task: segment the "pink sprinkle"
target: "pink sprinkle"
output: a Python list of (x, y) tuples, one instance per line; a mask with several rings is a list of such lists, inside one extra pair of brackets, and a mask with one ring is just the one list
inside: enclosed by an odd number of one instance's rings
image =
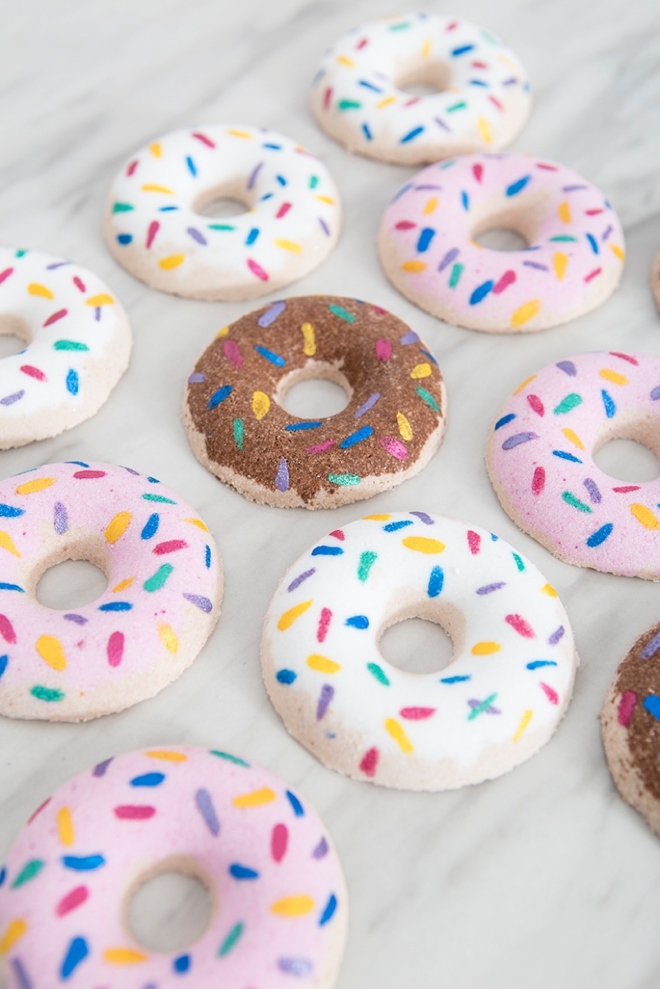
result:
[(129, 177), (133, 175), (138, 165), (138, 160), (135, 160), (128, 165), (126, 173)]
[(17, 640), (14, 629), (9, 619), (4, 615), (0, 614), (0, 633), (7, 643), (15, 644)]
[(121, 805), (114, 808), (114, 813), (119, 819), (132, 820), (147, 820), (154, 816), (156, 810), (154, 807), (145, 805)]
[(44, 372), (33, 366), (29, 365), (24, 365), (20, 367), (21, 371), (27, 375), (41, 381), (47, 381), (47, 377)]
[(477, 182), (481, 183), (483, 174), (483, 167), (479, 162), (473, 165), (472, 171)]
[(558, 171), (558, 167), (553, 165), (542, 163), (536, 163), (536, 167), (540, 169), (552, 171)]
[(153, 242), (158, 231), (160, 226), (159, 222), (154, 220), (150, 224), (148, 229), (148, 233), (146, 241), (146, 249), (150, 248)]
[(390, 340), (381, 337), (376, 343), (376, 355), (378, 360), (385, 362), (389, 360), (392, 354), (392, 345)]
[(63, 309), (56, 312), (52, 315), (44, 322), (43, 326), (46, 327), (56, 322), (60, 319), (67, 315), (68, 309)]
[(251, 271), (259, 278), (263, 281), (267, 281), (269, 278), (268, 274), (263, 270), (260, 265), (253, 260), (249, 258), (247, 260), (247, 264)]
[(494, 105), (500, 110), (503, 111), (504, 108), (502, 103), (495, 97), (491, 94), (489, 94), (489, 98)]
[(372, 310), (376, 313), (380, 315), (388, 315), (388, 311), (376, 305), (372, 305)]
[(323, 607), (320, 618), (317, 631), (317, 640), (320, 644), (325, 640), (332, 617), (332, 612), (330, 609)]
[(468, 544), (472, 555), (476, 555), (480, 552), (481, 536), (472, 530), (468, 530), (467, 534)]
[(288, 830), (284, 824), (276, 824), (272, 830), (271, 841), (271, 853), (275, 862), (279, 863), (283, 858), (286, 853), (288, 842)]
[(597, 268), (584, 278), (585, 282), (587, 282), (591, 281), (591, 280), (602, 272), (602, 268)]
[(403, 230), (407, 230), (416, 227), (416, 225), (413, 221), (402, 220), (395, 225), (395, 229)]
[(448, 25), (447, 26), (445, 30), (447, 31), (451, 31), (455, 29), (458, 25), (458, 21), (454, 21)]
[(277, 219), (284, 217), (291, 208), (292, 204), (288, 202), (284, 202), (286, 203), (282, 203), (278, 211), (275, 216), (276, 220)]
[(30, 817), (27, 822), (29, 824), (33, 821), (46, 806), (50, 803), (52, 798), (48, 797), (42, 804), (40, 804)]
[(400, 710), (400, 716), (408, 720), (423, 720), (432, 716), (436, 710), (435, 708), (414, 707), (408, 707)]
[(57, 916), (62, 917), (79, 906), (86, 901), (89, 895), (89, 889), (85, 886), (78, 886), (63, 897), (59, 902), (56, 908), (56, 912)]
[(188, 545), (185, 540), (179, 539), (162, 542), (155, 546), (153, 553), (157, 555), (162, 555), (177, 551), (188, 547)]
[(605, 211), (601, 208), (597, 209), (586, 210), (585, 213), (590, 216), (597, 215), (604, 212)]
[(400, 441), (393, 437), (387, 436), (379, 437), (379, 441), (385, 450), (398, 460), (405, 460), (408, 456), (408, 450)]
[(486, 69), (489, 67), (488, 64), (480, 61), (474, 61), (471, 63), (473, 67), (480, 69)]
[(638, 360), (632, 356), (621, 352), (610, 352), (611, 355), (622, 359), (636, 366), (640, 365), (639, 364)]
[(557, 705), (559, 701), (559, 697), (556, 691), (550, 686), (543, 682), (539, 682), (542, 689), (543, 689), (549, 700), (552, 704)]
[(334, 537), (341, 541), (345, 541), (345, 535), (343, 531), (339, 529), (332, 531), (329, 535)]
[(371, 778), (375, 776), (379, 755), (378, 749), (374, 747), (366, 752), (359, 766), (360, 770), (367, 776)]
[(618, 711), (618, 723), (627, 729), (631, 721), (636, 703), (637, 699), (636, 693), (632, 691), (627, 691), (622, 694), (619, 704)]
[(15, 270), (12, 268), (8, 268), (3, 271), (0, 275), (0, 283), (4, 282), (13, 272)]
[(80, 471), (74, 472), (73, 477), (79, 479), (97, 479), (106, 476), (106, 472), (102, 471), (88, 470), (82, 470)]
[(505, 616), (505, 620), (517, 633), (523, 637), (532, 639), (535, 638), (535, 633), (527, 621), (517, 614), (513, 614)]
[(321, 454), (332, 448), (335, 444), (335, 440), (327, 440), (320, 444), (308, 447), (306, 450), (307, 453), (311, 455)]
[(528, 404), (529, 404), (533, 411), (541, 417), (545, 416), (544, 415), (544, 407), (542, 402), (539, 397), (534, 394), (528, 394), (527, 397)]
[(639, 490), (641, 486), (632, 485), (628, 486), (614, 487), (612, 490), (617, 493), (627, 493), (638, 490)]
[(415, 104), (420, 101), (420, 97), (415, 97), (402, 104), (406, 107), (411, 106)]
[(356, 50), (360, 50), (367, 45), (368, 41), (368, 39), (366, 38), (362, 38), (358, 43), (356, 46)]
[(515, 271), (507, 269), (493, 288), (493, 294), (499, 294), (516, 281), (516, 276)]
[(214, 142), (202, 133), (197, 132), (193, 132), (192, 136), (207, 146), (211, 148), (215, 148), (216, 146)]
[(243, 362), (241, 351), (239, 346), (234, 340), (226, 340), (223, 346), (225, 355), (230, 363), (235, 367), (242, 370)]
[(76, 286), (80, 291), (84, 293), (86, 292), (86, 288), (83, 282), (78, 276), (74, 276), (73, 281)]
[(546, 477), (545, 469), (540, 466), (535, 469), (532, 481), (532, 492), (536, 495), (540, 494), (544, 490)]
[(107, 653), (109, 665), (116, 668), (121, 662), (123, 655), (125, 637), (122, 632), (116, 631), (111, 634), (108, 641), (107, 648)]
[(324, 94), (323, 105), (323, 110), (328, 110), (330, 104), (332, 93), (332, 87), (327, 87)]

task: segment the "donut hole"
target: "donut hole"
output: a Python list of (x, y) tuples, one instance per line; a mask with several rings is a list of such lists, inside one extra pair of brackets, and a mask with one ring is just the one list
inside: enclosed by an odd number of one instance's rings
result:
[(211, 218), (219, 218), (235, 216), (248, 212), (254, 205), (252, 200), (246, 193), (246, 186), (247, 178), (224, 183), (201, 192), (193, 202), (193, 209), (197, 214)]
[(403, 93), (413, 96), (424, 96), (442, 92), (450, 88), (452, 76), (451, 69), (447, 63), (437, 60), (426, 60), (422, 63), (416, 60), (401, 64), (395, 74), (394, 83), (397, 89)]
[(309, 361), (306, 367), (291, 372), (279, 382), (275, 399), (290, 415), (300, 419), (324, 419), (338, 414), (346, 408), (352, 396), (353, 390), (346, 376), (332, 365), (321, 362)]
[(50, 549), (34, 563), (30, 577), (26, 582), (26, 587), (44, 607), (60, 611), (71, 611), (91, 603), (99, 598), (108, 587), (109, 565), (102, 538), (89, 535), (63, 541), (60, 545)]
[(379, 650), (384, 660), (392, 666), (409, 673), (420, 676), (438, 673), (450, 665), (455, 652), (459, 649), (464, 638), (465, 620), (462, 614), (456, 607), (445, 602), (441, 605), (427, 602), (416, 605), (411, 605), (400, 610), (387, 620), (380, 633)]
[(474, 243), (488, 250), (503, 251), (522, 251), (530, 248), (537, 239), (538, 231), (548, 212), (548, 202), (546, 193), (542, 190), (536, 193), (521, 194), (518, 202), (514, 204), (473, 204), (470, 237)]
[(660, 435), (656, 423), (649, 418), (640, 420), (635, 419), (618, 424), (616, 430), (605, 429), (595, 444), (592, 456), (597, 467), (606, 474), (621, 481), (640, 483), (652, 481), (660, 476)]
[(32, 340), (32, 334), (25, 320), (15, 315), (4, 314), (0, 316), (0, 359), (21, 353)]
[(528, 245), (525, 237), (515, 230), (509, 228), (499, 227), (494, 227), (483, 231), (477, 236), (473, 238), (477, 244), (487, 249), (504, 252), (524, 250)]
[(194, 860), (178, 856), (165, 860), (152, 869), (132, 887), (127, 898), (125, 916), (126, 924), (131, 934), (143, 948), (160, 953), (179, 953), (200, 939), (208, 928), (214, 908), (214, 897), (208, 881)]

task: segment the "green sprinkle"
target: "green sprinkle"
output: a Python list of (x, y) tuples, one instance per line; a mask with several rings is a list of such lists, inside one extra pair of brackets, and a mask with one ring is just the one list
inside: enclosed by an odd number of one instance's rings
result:
[(176, 504), (176, 502), (163, 496), (159, 495), (148, 493), (142, 495), (142, 499), (149, 501), (157, 502), (159, 503)]
[(63, 700), (65, 695), (61, 690), (54, 688), (49, 688), (39, 685), (35, 685), (30, 692), (35, 698), (48, 702), (53, 702)]
[(397, 31), (409, 28), (411, 26), (410, 22), (405, 22), (393, 25), (390, 25), (389, 30), (393, 31)]
[(466, 107), (468, 103), (461, 101), (447, 108), (446, 112), (452, 112)]
[(166, 582), (174, 568), (171, 564), (167, 563), (162, 565), (155, 574), (146, 580), (143, 585), (144, 589), (149, 592), (153, 592), (162, 588)]
[(207, 228), (214, 230), (231, 231), (236, 229), (234, 225), (228, 224), (207, 224)]
[(369, 576), (370, 570), (377, 558), (377, 553), (370, 551), (366, 551), (361, 554), (358, 570), (358, 578), (361, 582), (365, 582)]
[(439, 170), (443, 170), (455, 164), (455, 159), (451, 159), (449, 160), (444, 162), (439, 166)]
[(341, 99), (337, 105), (339, 110), (342, 111), (353, 109), (357, 109), (361, 107), (361, 102), (353, 100), (347, 99)]
[(585, 503), (581, 501), (568, 491), (564, 491), (562, 494), (562, 498), (566, 503), (579, 510), (586, 513), (592, 513), (591, 507)]
[(491, 44), (496, 46), (500, 44), (497, 38), (485, 30), (481, 29), (481, 34), (484, 39)]
[(462, 273), (464, 269), (464, 264), (457, 263), (453, 265), (449, 282), (449, 288), (453, 289), (456, 287), (460, 279)]
[(310, 178), (309, 183), (309, 189), (313, 189), (317, 187), (319, 181), (318, 176), (314, 175), (313, 174)]
[(114, 213), (132, 211), (134, 208), (134, 206), (130, 204), (121, 202), (116, 202), (113, 204), (112, 211)]
[(11, 885), (12, 889), (18, 888), (38, 875), (45, 864), (45, 860), (35, 859), (27, 862), (16, 877)]
[(15, 256), (18, 258), (22, 257), (26, 254), (28, 253), (28, 249), (20, 249), (15, 251)]
[(220, 947), (218, 954), (220, 957), (224, 957), (229, 953), (239, 940), (244, 930), (244, 925), (242, 922), (238, 922), (230, 931)]
[(55, 350), (62, 351), (88, 351), (89, 347), (83, 343), (69, 340), (58, 340), (53, 345)]
[(354, 323), (356, 318), (355, 316), (343, 308), (332, 304), (327, 308), (333, 313), (346, 321), (350, 323)]
[(568, 413), (569, 411), (583, 403), (583, 399), (579, 394), (575, 393), (570, 393), (560, 402), (554, 410), (555, 415)]
[(440, 413), (440, 409), (434, 397), (425, 389), (419, 386), (417, 386), (415, 390), (421, 399), (434, 411)]
[(521, 557), (517, 553), (513, 552), (512, 554), (518, 570), (521, 572), (525, 570), (525, 565)]
[(381, 667), (377, 664), (372, 662), (367, 664), (367, 668), (372, 675), (384, 686), (390, 686), (390, 681)]
[(472, 710), (468, 716), (468, 720), (472, 720), (488, 708), (497, 697), (497, 693), (493, 693), (483, 701), (475, 707)]
[(568, 235), (558, 235), (550, 238), (549, 241), (560, 242), (576, 242), (578, 238)]
[(244, 443), (244, 423), (242, 418), (234, 418), (233, 429), (234, 440), (238, 449), (242, 451)]
[(246, 768), (250, 768), (250, 764), (244, 760), (240, 758), (220, 750), (209, 750), (211, 754)]
[(342, 474), (338, 475), (334, 474), (329, 474), (328, 479), (331, 483), (343, 486), (352, 486), (360, 483), (361, 479), (358, 475), (350, 474)]

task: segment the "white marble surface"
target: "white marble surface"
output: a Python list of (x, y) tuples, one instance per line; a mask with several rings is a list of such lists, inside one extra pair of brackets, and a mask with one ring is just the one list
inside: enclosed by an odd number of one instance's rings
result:
[[(536, 368), (581, 350), (613, 348), (660, 354), (660, 323), (648, 289), (648, 266), (660, 239), (660, 13), (656, 0), (472, 0), (427, 3), (426, 9), (459, 14), (498, 32), (518, 51), (531, 74), (535, 100), (532, 118), (514, 147), (556, 159), (580, 171), (607, 193), (625, 225), (629, 255), (621, 289), (603, 308), (564, 327), (519, 338), (488, 336), (444, 325), (407, 303), (386, 282), (375, 257), (374, 236), (383, 206), (411, 171), (351, 156), (317, 129), (307, 108), (309, 82), (325, 45), (358, 21), (401, 10), (396, 0), (50, 0), (5, 4), (0, 47), (0, 242), (67, 255), (105, 277), (128, 309), (136, 336), (130, 369), (97, 417), (58, 438), (0, 454), (1, 477), (54, 460), (88, 458), (120, 462), (159, 477), (194, 505), (210, 525), (226, 562), (227, 583), (222, 620), (192, 669), (156, 698), (122, 714), (80, 726), (0, 721), (0, 855), (32, 811), (62, 781), (112, 753), (157, 742), (214, 744), (260, 761), (296, 785), (322, 813), (341, 851), (351, 895), (352, 925), (338, 989), (419, 989), (488, 987), (492, 989), (652, 989), (660, 984), (660, 843), (616, 794), (605, 764), (596, 717), (612, 674), (633, 638), (659, 616), (657, 585), (570, 568), (520, 533), (503, 513), (486, 479), (482, 451), (489, 420), (507, 394)], [(185, 373), (215, 332), (252, 305), (191, 302), (152, 292), (116, 266), (101, 242), (100, 219), (104, 193), (117, 166), (147, 139), (179, 126), (227, 119), (281, 129), (324, 157), (342, 190), (347, 220), (339, 246), (324, 266), (291, 288), (291, 293), (331, 292), (359, 296), (390, 309), (424, 335), (440, 362), (449, 388), (450, 424), (442, 449), (422, 475), (367, 504), (370, 511), (414, 508), (462, 517), (499, 533), (530, 557), (556, 586), (571, 616), (582, 660), (574, 699), (556, 737), (537, 757), (498, 781), (453, 793), (435, 795), (394, 792), (344, 779), (323, 768), (288, 736), (267, 700), (259, 670), (259, 626), (276, 582), (287, 566), (319, 535), (362, 514), (365, 504), (330, 512), (280, 511), (250, 504), (212, 478), (191, 456), (178, 415)]]

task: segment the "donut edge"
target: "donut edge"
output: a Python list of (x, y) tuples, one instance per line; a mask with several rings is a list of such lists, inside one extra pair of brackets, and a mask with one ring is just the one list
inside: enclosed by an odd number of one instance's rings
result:
[(652, 262), (650, 275), (651, 283), (651, 288), (657, 309), (660, 313), (660, 248), (655, 254)]

